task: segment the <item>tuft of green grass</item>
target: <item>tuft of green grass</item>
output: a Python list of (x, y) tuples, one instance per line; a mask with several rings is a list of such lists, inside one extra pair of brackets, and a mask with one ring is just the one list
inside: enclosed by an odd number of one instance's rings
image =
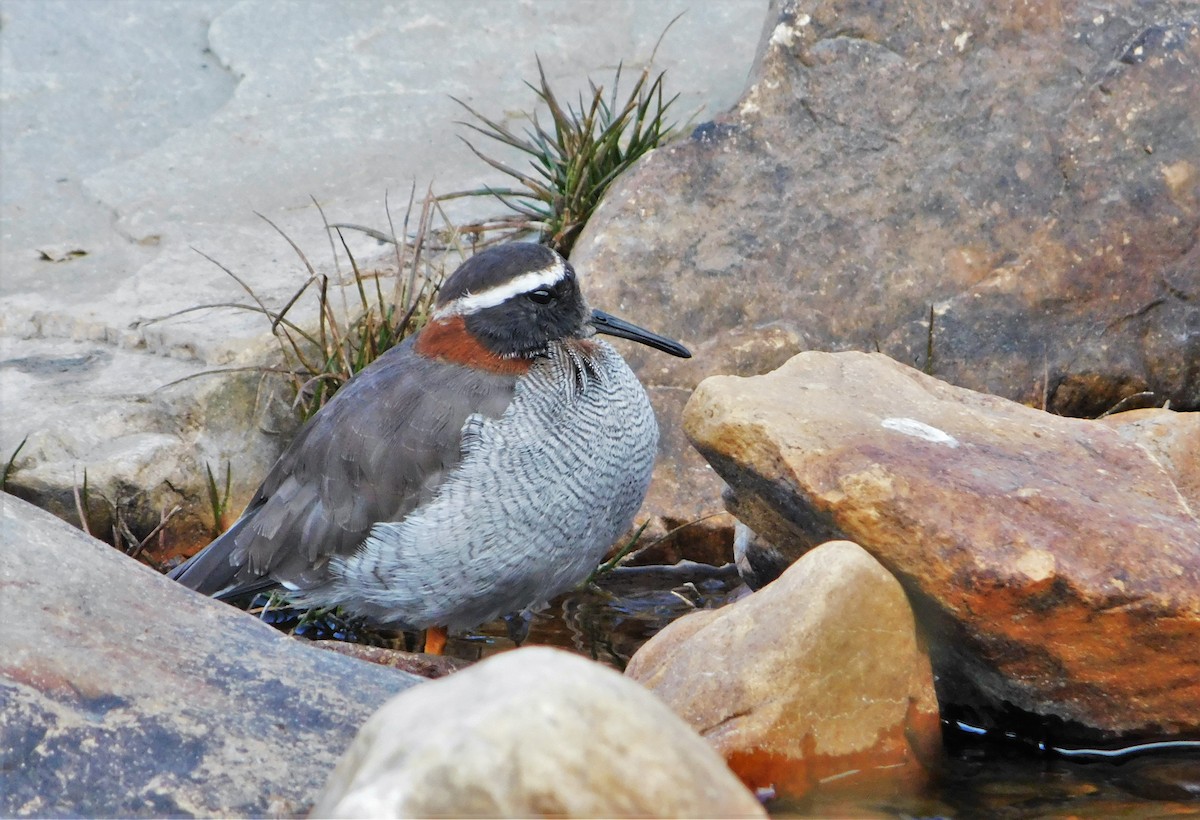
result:
[(206, 484), (213, 521), (212, 537), (217, 539), (228, 527), (227, 519), (231, 490), (231, 463), (227, 461), (225, 475), (223, 492), (219, 488), (210, 466), (205, 463), (206, 473)]
[[(397, 239), (390, 209), (384, 197), (390, 232), (388, 239), (395, 249), (397, 271), (390, 287), (386, 287), (378, 272), (363, 271), (351, 252), (341, 231), (357, 226), (331, 225), (317, 204), (332, 244), (334, 236), (349, 260), (352, 271), (351, 291), (357, 299), (347, 300), (342, 290), (340, 310), (335, 303), (328, 274), (318, 274), (306, 256), (291, 238), (266, 217), (259, 215), (287, 241), (309, 272), (309, 278), (272, 320), (272, 332), (281, 337), (281, 348), (289, 364), (301, 417), (307, 419), (323, 406), (341, 386), (378, 357), (426, 324), (445, 276), (445, 253), (434, 255), (427, 252), (436, 216), (450, 225), (432, 192), (426, 194), (412, 239), (407, 234), (415, 200), (411, 195), (403, 224), (405, 240)], [(309, 286), (316, 288), (318, 323), (315, 332), (305, 333), (283, 318)], [(440, 230), (455, 246), (457, 233), (452, 227)], [(459, 246), (460, 258), (466, 255)]]
[(500, 230), (508, 239), (536, 232), (540, 241), (566, 256), (610, 184), (643, 155), (667, 141), (674, 133), (674, 126), (666, 122), (667, 111), (678, 96), (664, 97), (664, 72), (652, 78), (648, 67), (643, 70), (627, 96), (619, 97), (622, 66), (618, 66), (610, 95), (590, 80), (591, 97), (579, 96), (577, 108), (563, 103), (551, 87), (539, 58), (539, 84), (525, 83), (550, 112), (550, 124), (543, 127), (536, 114), (531, 116), (532, 126), (521, 136), (458, 99), (454, 98), (476, 121), (459, 123), (488, 139), (517, 150), (529, 159), (529, 170), (523, 170), (487, 155), (464, 138), (469, 149), (487, 164), (516, 181), (521, 188), (487, 187), (444, 195), (442, 199), (470, 196), (496, 197), (512, 214), (464, 227), (478, 235)]
[[(410, 235), (410, 220), (414, 217), (415, 187), (404, 216), (401, 238), (397, 237), (390, 206), (384, 197), (390, 234), (346, 224), (331, 225), (315, 199), (338, 265), (337, 244), (341, 246), (350, 261), (351, 275), (347, 282), (338, 267), (336, 279), (317, 271), (303, 250), (279, 226), (261, 214), (257, 214), (287, 242), (303, 264), (309, 276), (278, 310), (268, 306), (247, 283), (227, 266), (202, 251), (193, 249), (232, 278), (248, 295), (252, 303), (219, 303), (194, 306), (140, 323), (148, 324), (199, 310), (219, 308), (253, 311), (266, 317), (279, 346), (283, 366), (223, 368), (199, 372), (162, 386), (166, 388), (190, 378), (245, 370), (286, 375), (295, 390), (295, 406), (302, 421), (312, 416), (354, 375), (427, 322), (446, 272), (447, 260), (456, 253), (463, 260), (468, 254), (459, 241), (460, 232), (452, 225), (432, 191), (427, 191)], [(361, 268), (344, 240), (343, 229), (359, 230), (391, 244), (395, 248), (396, 270), (393, 282), (386, 283), (387, 275)], [(313, 293), (317, 317), (315, 327), (302, 325), (288, 317), (305, 293)]]

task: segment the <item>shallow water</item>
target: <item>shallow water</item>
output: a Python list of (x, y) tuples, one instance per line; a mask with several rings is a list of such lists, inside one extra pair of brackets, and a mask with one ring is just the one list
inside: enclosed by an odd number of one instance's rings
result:
[(927, 784), (909, 791), (856, 785), (819, 787), (802, 800), (767, 803), (773, 817), (926, 817), (999, 818), (1021, 820), (1036, 818), (1184, 817), (1200, 815), (1200, 751), (1143, 755), (1120, 762), (1079, 762), (1038, 754), (993, 741), (958, 737), (952, 727), (945, 727), (948, 741), (941, 771)]
[[(599, 578), (592, 586), (569, 593), (553, 601), (547, 609), (535, 614), (525, 644), (563, 647), (622, 671), (634, 652), (651, 637), (674, 620), (696, 610), (717, 608), (731, 601), (737, 594), (741, 583), (732, 565), (720, 568), (686, 562), (671, 568), (653, 567), (620, 568)], [(497, 621), (470, 635), (450, 637), (446, 654), (470, 660), (477, 660), (516, 646), (508, 637), (505, 622)]]
[[(1200, 817), (1200, 749), (1144, 754), (1121, 760), (1089, 761), (1066, 759), (1011, 739), (983, 737), (946, 724), (944, 760), (927, 783), (906, 787), (863, 784), (851, 778), (822, 784), (799, 801), (766, 800), (768, 811), (776, 817), (990, 817), (1018, 820), (1029, 818)], [(721, 607), (745, 592), (733, 568), (685, 565), (674, 568), (623, 568), (600, 578), (593, 587), (565, 594), (533, 618), (526, 644), (560, 646), (620, 669), (644, 642), (672, 621), (697, 609)], [(475, 661), (514, 647), (501, 620), (470, 634), (451, 637), (445, 654)], [(312, 628), (325, 632), (325, 625)]]

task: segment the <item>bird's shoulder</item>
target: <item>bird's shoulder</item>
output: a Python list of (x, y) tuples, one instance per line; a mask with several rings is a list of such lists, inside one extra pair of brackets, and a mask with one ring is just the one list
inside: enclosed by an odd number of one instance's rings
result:
[(238, 550), (254, 575), (269, 573), (278, 579), (302, 587), (321, 575), (328, 556), (354, 552), (376, 522), (399, 520), (435, 495), (438, 487), (462, 460), (463, 432), (469, 418), (500, 418), (511, 402), (516, 388), (517, 376), (475, 370), (426, 358), (405, 344), (386, 353), (348, 382), (305, 426), (263, 482), (252, 508), (253, 519), (236, 537)]
[(431, 459), (443, 463), (457, 459), (464, 424), (471, 415), (499, 419), (512, 401), (518, 376), (484, 371), (433, 360), (417, 353), (411, 339), (390, 350), (351, 379), (302, 430), (280, 460), (275, 472), (290, 474), (299, 469), (326, 477), (339, 474), (338, 462), (359, 463), (369, 471), (382, 461), (408, 463), (418, 470)]

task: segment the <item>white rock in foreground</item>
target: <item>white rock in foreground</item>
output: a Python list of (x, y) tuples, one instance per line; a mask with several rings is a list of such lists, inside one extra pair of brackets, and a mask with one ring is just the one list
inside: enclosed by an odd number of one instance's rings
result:
[(315, 817), (490, 816), (676, 816), (763, 817), (766, 813), (710, 746), (649, 692), (614, 671), (569, 653), (546, 648), (528, 648), (505, 653), (452, 676), (413, 689), (388, 703), (369, 719), (335, 771), (312, 812)]

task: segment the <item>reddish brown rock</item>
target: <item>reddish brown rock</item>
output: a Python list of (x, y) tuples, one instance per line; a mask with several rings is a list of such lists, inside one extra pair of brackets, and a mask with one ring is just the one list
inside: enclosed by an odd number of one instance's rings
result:
[(625, 673), (651, 689), (718, 749), (745, 783), (753, 788), (772, 787), (780, 794), (797, 796), (828, 778), (895, 778), (918, 781), (925, 774), (920, 760), (934, 754), (941, 740), (929, 659), (919, 641), (911, 608), (898, 582), (860, 547), (848, 542), (832, 542), (813, 550), (768, 587), (723, 609), (698, 612), (678, 620), (654, 637), (631, 660)]
[[(1097, 416), (1131, 394), (1150, 391), (1145, 403), (1200, 410), (1200, 22), (1193, 4), (1178, 0), (1024, 3), (829, 0), (773, 2), (750, 87), (735, 109), (696, 129), (691, 138), (658, 150), (615, 184), (575, 247), (573, 262), (592, 276), (588, 298), (690, 344), (698, 355), (691, 362), (666, 362), (657, 354), (622, 348), (641, 376), (663, 390), (651, 393), (665, 431), (678, 426), (676, 392), (713, 373), (753, 375), (804, 349), (881, 351), (959, 385), (1075, 416)], [(655, 480), (681, 485), (657, 491), (650, 504), (678, 497), (690, 514), (720, 486), (688, 456), (672, 449)], [(679, 518), (674, 508), (647, 507)]]
[(752, 500), (734, 511), (754, 529), (817, 542), (836, 532), (861, 544), (903, 582), (930, 632), (942, 706), (953, 710), (983, 708), (970, 719), (1001, 724), (1018, 714), (1033, 717), (1026, 729), (1065, 743), (1200, 732), (1200, 522), (1185, 504), (1171, 477), (1149, 453), (1103, 423), (1061, 418), (1005, 400), (953, 387), (877, 354), (805, 353), (768, 376), (752, 378), (716, 377), (703, 382), (686, 409), (687, 433), (741, 499)]

